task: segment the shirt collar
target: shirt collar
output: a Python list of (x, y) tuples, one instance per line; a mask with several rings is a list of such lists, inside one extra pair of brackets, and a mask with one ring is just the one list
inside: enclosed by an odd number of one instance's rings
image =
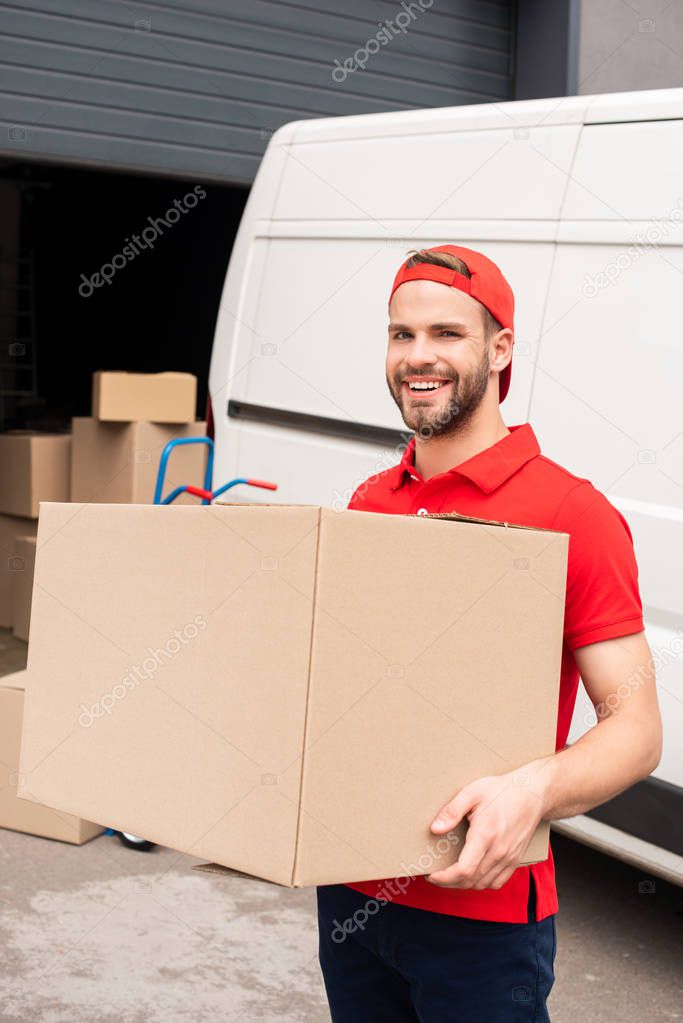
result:
[[(531, 425), (527, 423), (508, 427), (511, 432), (489, 447), (447, 471), (449, 474), (465, 476), (486, 493), (490, 493), (508, 479), (520, 468), (529, 461), (540, 454), (540, 447)], [(389, 471), (392, 475), (389, 481), (389, 489), (394, 492), (401, 487), (409, 474), (420, 483), (424, 483), (414, 466), (415, 436), (413, 436), (404, 452), (400, 463)]]

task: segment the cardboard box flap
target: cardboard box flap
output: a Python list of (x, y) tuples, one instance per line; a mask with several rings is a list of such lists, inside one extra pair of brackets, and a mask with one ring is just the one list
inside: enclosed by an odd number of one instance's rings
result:
[(277, 884), (277, 883), (259, 876), (211, 862), (195, 864), (192, 869), (198, 872), (212, 874), (222, 877), (235, 877), (267, 884)]
[(450, 519), (458, 521), (475, 523), (485, 525), (500, 526), (512, 529), (520, 529), (533, 530), (537, 532), (559, 533), (560, 531), (537, 527), (499, 520), (491, 520), (467, 515), (454, 511), (449, 512), (437, 512), (424, 514), (414, 513), (407, 513), (407, 517), (446, 519)]
[(0, 686), (6, 688), (25, 690), (26, 686), (27, 672), (25, 669), (11, 673), (7, 675), (0, 676)]
[(242, 507), (246, 505), (257, 508), (293, 508), (319, 508), (319, 505), (302, 503), (303, 504), (294, 504), (282, 502), (239, 501), (235, 502), (216, 500), (213, 506)]

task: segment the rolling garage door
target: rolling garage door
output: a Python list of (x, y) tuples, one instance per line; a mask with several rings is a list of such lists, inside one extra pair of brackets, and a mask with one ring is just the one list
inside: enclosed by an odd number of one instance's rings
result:
[(514, 0), (319, 0), (171, 0), (125, 3), (115, 0), (26, 0), (18, 3), (0, 2), (0, 61), (2, 65), (0, 155), (250, 184), (270, 135), (278, 126), (295, 119), (496, 101), (511, 98)]

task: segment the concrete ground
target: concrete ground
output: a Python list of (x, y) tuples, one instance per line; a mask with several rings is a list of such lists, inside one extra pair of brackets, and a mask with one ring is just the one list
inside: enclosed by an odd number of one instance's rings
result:
[(154, 1023), (260, 1021), (328, 1021), (318, 965), (313, 890), (291, 891), (243, 878), (220, 878), (191, 871), (196, 860), (161, 848), (146, 854), (125, 849), (114, 836), (102, 836), (79, 848), (6, 831), (0, 833), (0, 853), (3, 903), (0, 912), (0, 940), (5, 951), (0, 983), (0, 1020), (15, 1023), (114, 1023)]
[[(0, 935), (4, 964), (0, 976), (0, 1020), (9, 1023), (171, 1023), (212, 1021), (250, 1023), (321, 1023), (329, 1020), (318, 963), (314, 889), (292, 891), (249, 879), (198, 874), (191, 869), (196, 860), (163, 848), (141, 854), (124, 848), (115, 837), (101, 836), (80, 848), (0, 829)], [(561, 909), (558, 920), (557, 979), (550, 1003), (553, 1023), (609, 1023), (683, 1020), (683, 890), (643, 876), (640, 872), (555, 835)], [(19, 669), (25, 646), (19, 647), (0, 635), (0, 673)]]
[[(0, 937), (4, 951), (0, 987), (0, 1019), (9, 1023), (110, 1023), (180, 1023), (184, 1021), (319, 1023), (329, 1020), (318, 964), (314, 890), (292, 891), (237, 877), (219, 877), (192, 872), (193, 859), (161, 848), (147, 854), (127, 850), (113, 837), (103, 836), (80, 848), (6, 831), (0, 831), (1, 892)], [(655, 880), (655, 892), (639, 893), (640, 873), (559, 837), (556, 842), (562, 904), (558, 925), (557, 979), (551, 1002), (553, 1023), (639, 1021), (650, 1023), (683, 1019), (683, 892)]]

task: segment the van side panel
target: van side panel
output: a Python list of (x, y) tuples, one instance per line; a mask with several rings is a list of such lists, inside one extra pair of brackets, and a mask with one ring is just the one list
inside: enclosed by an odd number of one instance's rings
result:
[[(649, 642), (653, 652), (665, 729), (664, 755), (655, 776), (683, 788), (683, 702), (683, 513), (683, 433), (680, 416), (683, 345), (677, 314), (683, 278), (683, 195), (672, 154), (683, 151), (683, 118), (636, 123), (592, 123), (584, 127), (558, 235), (558, 244), (534, 382), (530, 414), (545, 453), (592, 482), (625, 514), (634, 537)], [(579, 737), (596, 719), (585, 693), (577, 706), (570, 741)]]
[[(218, 444), (216, 475), (221, 481), (239, 473), (278, 481), (278, 500), (332, 504), (372, 473), (397, 462), (403, 449), (329, 438), (227, 417), (228, 399), (235, 398), (266, 410), (278, 409), (406, 432), (385, 381), (387, 298), (395, 271), (410, 249), (451, 241), (484, 248), (501, 265), (518, 297), (513, 388), (504, 409), (509, 422), (526, 421), (537, 342), (549, 281), (557, 223), (581, 127), (577, 100), (567, 104), (567, 123), (558, 123), (555, 107), (546, 101), (421, 112), (422, 116), (392, 114), (296, 123), (286, 142), (263, 161), (278, 160), (278, 173), (263, 171), (271, 184), (250, 207), (244, 240), (250, 244), (247, 272), (232, 258), (214, 349), (231, 349), (230, 361), (216, 357), (212, 369), (212, 394), (220, 394), (220, 407), (215, 408)], [(242, 491), (245, 500), (256, 499), (253, 492)], [(238, 321), (232, 314), (239, 294)]]

